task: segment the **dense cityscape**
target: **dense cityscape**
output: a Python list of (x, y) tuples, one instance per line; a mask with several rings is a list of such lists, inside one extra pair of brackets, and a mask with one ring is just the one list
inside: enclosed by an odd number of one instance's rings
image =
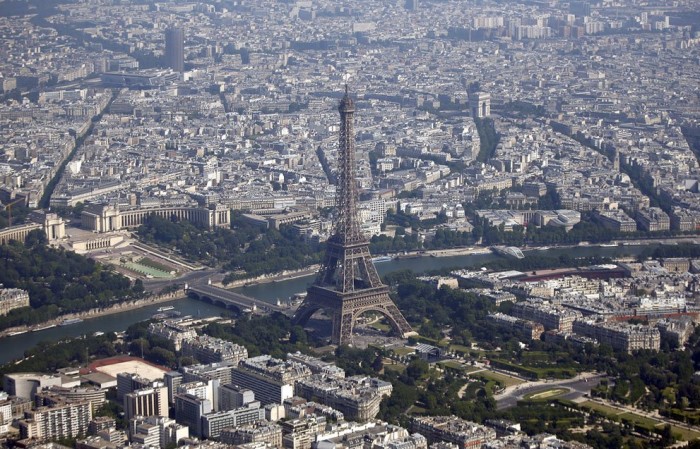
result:
[(504, 2), (496, 0), (200, 0), (0, 0), (0, 261), (0, 444), (9, 449), (226, 448), (336, 449), (700, 448), (700, 45), (700, 4), (693, 0), (593, 0)]

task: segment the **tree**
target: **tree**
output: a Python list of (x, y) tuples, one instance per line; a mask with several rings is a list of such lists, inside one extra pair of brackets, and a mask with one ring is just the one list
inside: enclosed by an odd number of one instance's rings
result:
[(670, 445), (674, 443), (675, 439), (672, 433), (672, 429), (670, 425), (666, 424), (659, 433), (661, 438), (660, 443), (661, 447), (665, 447)]
[(424, 360), (416, 358), (410, 362), (406, 370), (406, 375), (414, 381), (417, 381), (429, 372), (429, 364)]
[(28, 233), (25, 242), (25, 247), (29, 249), (47, 245), (48, 241), (47, 237), (44, 231), (40, 229), (36, 229)]
[(145, 292), (145, 288), (142, 280), (140, 279), (136, 279), (135, 283), (134, 281), (133, 291), (138, 294), (143, 293)]
[(371, 366), (372, 368), (375, 372), (380, 373), (383, 369), (383, 356), (380, 354), (378, 354), (373, 362)]

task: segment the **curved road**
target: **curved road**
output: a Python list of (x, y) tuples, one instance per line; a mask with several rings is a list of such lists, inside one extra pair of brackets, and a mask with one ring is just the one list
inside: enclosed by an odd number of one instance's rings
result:
[(545, 391), (555, 388), (567, 388), (570, 392), (557, 396), (557, 398), (572, 400), (578, 399), (584, 395), (590, 393), (591, 389), (598, 385), (603, 377), (607, 376), (603, 374), (582, 373), (571, 379), (547, 381), (533, 381), (505, 388), (504, 392), (493, 397), (497, 402), (497, 409), (502, 409), (514, 406), (527, 395)]

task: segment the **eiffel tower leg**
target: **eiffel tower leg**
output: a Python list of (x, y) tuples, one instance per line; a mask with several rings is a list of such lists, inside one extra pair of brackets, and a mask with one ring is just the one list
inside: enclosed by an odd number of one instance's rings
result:
[(299, 307), (292, 318), (292, 325), (298, 325), (305, 326), (309, 319), (320, 307), (316, 304), (310, 300), (306, 299)]
[(402, 337), (400, 338), (406, 338), (407, 336), (415, 333), (410, 326), (395, 304), (391, 302), (392, 303), (385, 305), (386, 315), (395, 331)]
[(334, 315), (332, 344), (343, 345), (350, 344), (352, 341), (352, 333), (355, 315), (353, 310), (348, 307), (341, 307), (341, 310)]

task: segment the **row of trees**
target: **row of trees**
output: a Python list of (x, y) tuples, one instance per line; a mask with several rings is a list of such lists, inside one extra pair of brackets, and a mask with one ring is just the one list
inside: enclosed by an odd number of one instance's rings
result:
[(397, 233), (393, 238), (385, 235), (376, 235), (371, 238), (370, 243), (370, 252), (375, 255), (380, 254), (395, 253), (405, 251), (414, 251), (424, 248), (416, 233), (409, 235), (400, 235)]
[[(473, 220), (474, 226), (471, 232), (455, 231), (444, 228), (437, 228), (434, 238), (421, 242), (414, 233), (398, 232), (393, 238), (382, 235), (371, 237), (371, 251), (376, 254), (427, 249), (442, 249), (469, 246), (476, 244), (517, 246), (532, 245), (575, 245), (582, 242), (597, 243), (606, 243), (614, 240), (627, 239), (647, 239), (671, 237), (678, 234), (672, 231), (640, 231), (623, 233), (606, 228), (590, 213), (584, 213), (581, 221), (568, 231), (560, 227), (539, 227), (533, 224), (526, 226), (516, 225), (507, 231), (504, 226), (490, 226), (487, 220)], [(402, 232), (405, 226), (417, 230), (422, 229), (427, 225), (415, 217), (402, 213), (388, 216), (388, 222), (398, 225)], [(487, 201), (491, 197), (487, 195), (481, 199)], [(441, 219), (437, 216), (436, 221)]]
[(288, 227), (264, 229), (245, 222), (239, 212), (234, 212), (232, 218), (232, 229), (218, 228), (210, 231), (186, 221), (173, 221), (154, 216), (149, 216), (136, 232), (143, 240), (168, 247), (178, 252), (188, 259), (195, 260), (213, 266), (219, 265), (223, 262), (223, 268), (232, 272), (224, 282), (243, 277), (251, 277), (286, 270), (300, 269), (321, 261), (322, 247), (317, 243), (303, 241)]
[(76, 338), (72, 340), (57, 342), (43, 341), (25, 352), (25, 359), (18, 363), (9, 363), (0, 367), (0, 375), (16, 372), (41, 372), (52, 373), (61, 368), (78, 365), (84, 365), (92, 358), (103, 358), (113, 356), (121, 352), (122, 348), (119, 344), (115, 344), (116, 338), (115, 333), (107, 333), (101, 336), (95, 337)]

